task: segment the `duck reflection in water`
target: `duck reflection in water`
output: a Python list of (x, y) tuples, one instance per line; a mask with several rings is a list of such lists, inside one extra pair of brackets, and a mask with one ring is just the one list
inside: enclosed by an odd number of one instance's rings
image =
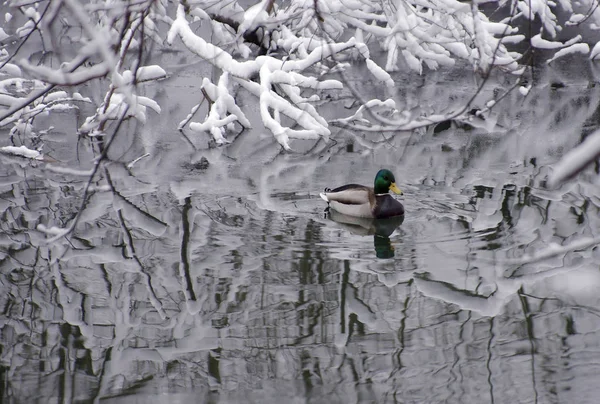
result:
[(404, 221), (404, 215), (401, 215), (383, 219), (377, 219), (349, 216), (332, 209), (326, 208), (326, 217), (335, 222), (342, 225), (342, 227), (354, 234), (364, 236), (373, 235), (374, 246), (377, 258), (385, 259), (394, 257), (394, 250), (389, 237)]

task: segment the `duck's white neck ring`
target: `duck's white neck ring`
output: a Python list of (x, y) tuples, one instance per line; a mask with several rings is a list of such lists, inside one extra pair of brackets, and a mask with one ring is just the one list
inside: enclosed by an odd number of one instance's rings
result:
[(374, 194), (377, 196), (382, 196), (389, 195), (389, 193), (382, 193), (378, 194)]

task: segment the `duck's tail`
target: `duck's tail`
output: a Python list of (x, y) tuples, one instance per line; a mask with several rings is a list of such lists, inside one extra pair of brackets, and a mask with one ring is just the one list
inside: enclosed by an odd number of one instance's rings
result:
[(321, 198), (325, 201), (329, 203), (330, 202), (326, 194), (327, 193), (331, 191), (331, 189), (327, 187), (326, 187), (323, 192), (319, 194)]

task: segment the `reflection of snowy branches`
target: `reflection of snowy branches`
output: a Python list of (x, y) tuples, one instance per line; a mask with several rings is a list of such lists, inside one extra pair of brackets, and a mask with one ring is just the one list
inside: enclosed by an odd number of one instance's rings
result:
[(574, 176), (581, 171), (587, 166), (600, 158), (600, 131), (596, 131), (588, 136), (583, 143), (572, 150), (563, 157), (555, 167), (553, 172), (549, 180), (549, 185), (554, 186)]

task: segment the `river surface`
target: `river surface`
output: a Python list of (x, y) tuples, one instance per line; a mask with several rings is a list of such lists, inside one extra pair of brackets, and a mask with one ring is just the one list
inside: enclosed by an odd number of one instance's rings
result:
[[(600, 396), (600, 249), (597, 245), (563, 252), (557, 247), (600, 236), (600, 190), (597, 165), (556, 189), (545, 186), (553, 164), (599, 125), (600, 92), (594, 64), (557, 62), (539, 73), (527, 98), (515, 90), (498, 102), (484, 121), (474, 117), (471, 124), (440, 125), (410, 132), (358, 133), (332, 126), (330, 142), (292, 142), (293, 153), (285, 153), (259, 122), (257, 100), (242, 92), (239, 98), (255, 128), (230, 137), (230, 145), (211, 148), (207, 138), (175, 130), (201, 96), (201, 77), (212, 74), (204, 64), (166, 54), (157, 56), (171, 78), (143, 90), (162, 105), (161, 115), (150, 112), (147, 125), (125, 124), (97, 179), (93, 181), (88, 203), (81, 203), (96, 147), (93, 141), (76, 135), (81, 119), (77, 110), (67, 110), (47, 118), (53, 129), (39, 136), (45, 155), (53, 161), (36, 162), (0, 154), (0, 401), (5, 403), (58, 402), (155, 403), (597, 403)], [(396, 98), (399, 108), (423, 114), (450, 112), (465, 104), (480, 83), (467, 68), (447, 71), (397, 75), (395, 89), (380, 89), (355, 72), (356, 84), (371, 97)], [(380, 167), (394, 171), (406, 210), (403, 220), (374, 223), (327, 214), (319, 191), (351, 182), (369, 185)], [(480, 107), (513, 85), (515, 76), (495, 75), (474, 103)], [(330, 119), (352, 115), (350, 99), (339, 94), (320, 109)], [(66, 227), (80, 211), (75, 233), (48, 244), (43, 228)]]

